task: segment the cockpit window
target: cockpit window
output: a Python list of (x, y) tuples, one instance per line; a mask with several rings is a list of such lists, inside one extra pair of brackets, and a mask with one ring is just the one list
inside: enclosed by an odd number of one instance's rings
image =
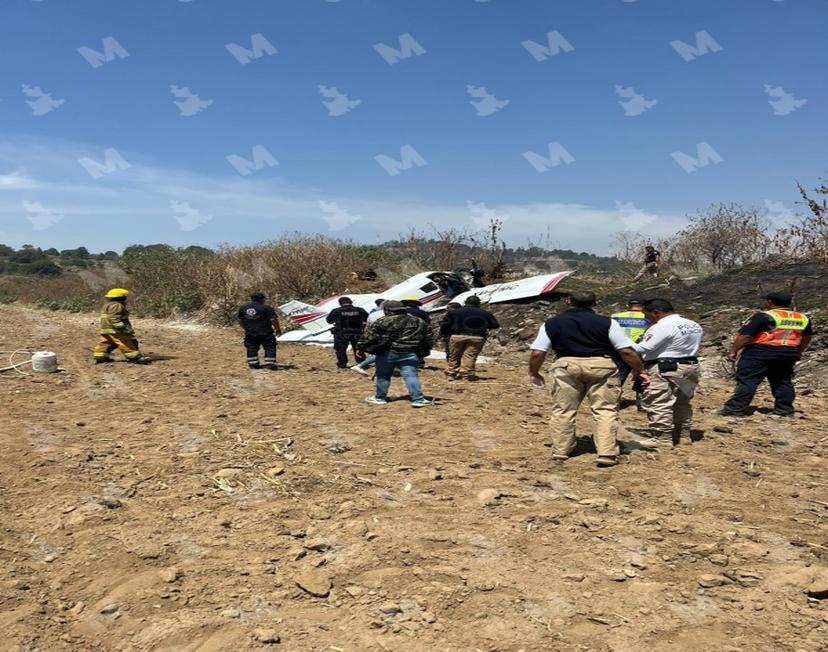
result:
[(430, 293), (435, 291), (439, 289), (437, 285), (434, 282), (430, 282), (420, 288), (421, 291), (425, 293)]

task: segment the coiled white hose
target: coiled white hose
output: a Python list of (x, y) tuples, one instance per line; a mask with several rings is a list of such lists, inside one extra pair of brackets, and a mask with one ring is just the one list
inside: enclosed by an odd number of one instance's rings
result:
[(9, 354), (9, 366), (0, 368), (0, 372), (15, 370), (19, 375), (30, 376), (31, 374), (22, 371), (18, 368), (32, 363), (32, 359), (24, 361), (18, 363), (14, 363), (14, 356), (20, 354), (25, 354), (31, 356), (33, 352), (22, 350), (16, 350), (12, 351), (0, 351), (0, 354)]

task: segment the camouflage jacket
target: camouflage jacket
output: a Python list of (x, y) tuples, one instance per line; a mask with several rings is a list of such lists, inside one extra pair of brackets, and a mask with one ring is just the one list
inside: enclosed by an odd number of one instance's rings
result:
[(133, 334), (133, 330), (129, 318), (129, 312), (122, 302), (116, 301), (111, 301), (104, 306), (101, 312), (100, 319), (100, 333), (113, 335), (116, 334)]
[(398, 352), (429, 352), (433, 343), (433, 337), (429, 326), (421, 319), (406, 313), (384, 316), (371, 324), (362, 336), (358, 344), (358, 349), (372, 353), (381, 353), (391, 350)]

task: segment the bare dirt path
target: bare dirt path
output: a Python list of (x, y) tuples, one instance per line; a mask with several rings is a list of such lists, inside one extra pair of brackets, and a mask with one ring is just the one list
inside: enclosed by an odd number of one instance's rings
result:
[[(826, 583), (828, 496), (825, 463), (828, 434), (825, 395), (815, 392), (799, 400), (806, 417), (780, 421), (761, 414), (738, 422), (714, 416), (730, 387), (718, 380), (706, 379), (697, 402), (701, 441), (658, 453), (633, 451), (614, 469), (598, 470), (590, 453), (553, 466), (545, 442), (545, 394), (525, 388), (523, 366), (491, 365), (478, 385), (447, 383), (438, 367), (424, 373), (425, 388), (439, 405), (415, 412), (405, 400), (378, 407), (361, 402), (372, 386), (368, 380), (334, 368), (331, 350), (282, 345), (279, 361), (289, 367), (275, 373), (247, 371), (238, 333), (221, 329), (187, 330), (138, 320), (143, 348), (166, 359), (147, 367), (91, 365), (89, 351), (95, 340), (93, 319), (1, 307), (0, 350), (30, 346), (59, 352), (63, 374), (0, 377), (0, 509), (0, 648), (25, 652), (60, 650), (215, 651), (273, 649), (326, 651), (397, 650), (529, 651), (564, 650), (826, 650), (828, 616), (825, 601), (807, 597)], [(632, 428), (644, 424), (634, 408), (625, 408), (622, 420)]]

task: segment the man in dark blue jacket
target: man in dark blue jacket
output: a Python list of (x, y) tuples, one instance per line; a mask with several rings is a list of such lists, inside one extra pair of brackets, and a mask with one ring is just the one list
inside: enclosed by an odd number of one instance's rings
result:
[(466, 300), (466, 305), (446, 313), (440, 330), (450, 335), (449, 346), (448, 365), (445, 374), (452, 379), (476, 380), (476, 361), (482, 350), (490, 330), (499, 328), (499, 324), (496, 318), (489, 312), (480, 308), (481, 302), (479, 296), (473, 295)]
[(262, 346), (265, 352), (264, 367), (270, 370), (276, 370), (276, 337), (282, 334), (276, 313), (273, 308), (265, 303), (265, 295), (259, 291), (251, 295), (251, 303), (240, 306), (237, 316), (240, 324), (245, 332), (244, 344), (246, 348), (248, 365), (250, 369), (260, 369), (259, 350)]
[(366, 358), (358, 349), (357, 344), (365, 329), (369, 315), (363, 308), (354, 306), (350, 297), (340, 297), (339, 306), (331, 311), (325, 321), (333, 325), (334, 347), (338, 368), (343, 369), (348, 369), (348, 347), (353, 347), (355, 360), (358, 365)]

